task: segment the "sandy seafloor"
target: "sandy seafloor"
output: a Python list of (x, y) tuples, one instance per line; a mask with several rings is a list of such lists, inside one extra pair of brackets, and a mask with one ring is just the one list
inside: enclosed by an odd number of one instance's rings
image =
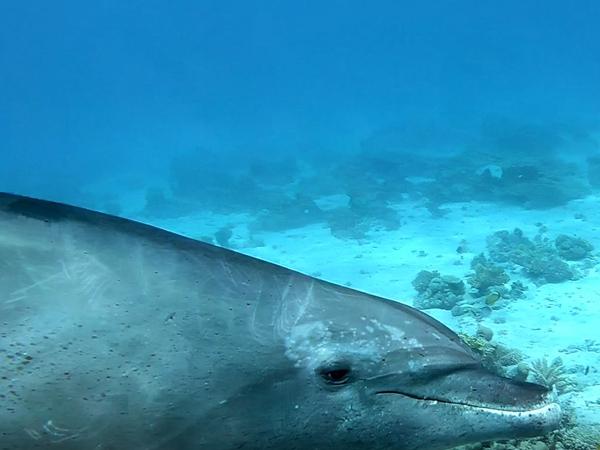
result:
[[(583, 237), (595, 246), (594, 259), (600, 259), (600, 196), (592, 196), (571, 202), (563, 207), (545, 210), (532, 210), (481, 202), (453, 203), (441, 205), (450, 212), (441, 218), (434, 218), (426, 208), (408, 200), (396, 206), (403, 225), (395, 231), (372, 230), (364, 240), (342, 240), (332, 236), (326, 224), (315, 224), (282, 232), (255, 232), (250, 236), (247, 225), (253, 217), (242, 214), (225, 215), (203, 212), (175, 219), (156, 219), (140, 215), (144, 201), (142, 192), (120, 198), (124, 215), (196, 239), (211, 235), (224, 226), (233, 226), (232, 249), (343, 285), (410, 304), (417, 295), (411, 283), (420, 270), (434, 270), (464, 278), (470, 269), (469, 264), (472, 258), (486, 249), (486, 237), (497, 230), (521, 228), (526, 236), (534, 236), (541, 224), (546, 225), (550, 238), (562, 233)], [(549, 361), (560, 356), (571, 377), (578, 383), (578, 389), (560, 396), (561, 401), (574, 407), (578, 424), (600, 425), (600, 265), (595, 265), (579, 280), (538, 286), (511, 272), (511, 279), (522, 279), (529, 288), (524, 299), (506, 301), (480, 322), (494, 331), (494, 341), (523, 352), (528, 361), (546, 357)], [(427, 312), (454, 330), (474, 334), (477, 328), (477, 321), (471, 314), (455, 317), (448, 310), (431, 309)], [(324, 208), (345, 200), (333, 197), (318, 199), (319, 205)], [(466, 240), (469, 252), (460, 254), (456, 250), (461, 240)], [(263, 246), (253, 246), (256, 240), (262, 241)]]

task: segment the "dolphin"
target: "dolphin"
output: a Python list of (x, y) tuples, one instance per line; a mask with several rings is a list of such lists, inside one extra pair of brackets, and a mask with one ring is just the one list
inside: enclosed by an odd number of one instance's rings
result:
[(475, 441), (538, 436), (559, 426), (560, 408), (546, 388), (497, 376), (488, 371), (454, 332), (424, 313), (403, 304), (323, 281), (270, 263), (126, 219), (63, 204), (9, 194), (0, 195), (0, 449), (120, 450), (341, 449), (437, 450)]

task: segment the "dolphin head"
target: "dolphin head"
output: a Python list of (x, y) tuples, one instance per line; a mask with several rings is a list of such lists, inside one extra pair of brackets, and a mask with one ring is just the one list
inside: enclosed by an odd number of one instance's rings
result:
[(336, 286), (324, 284), (315, 288), (314, 300), (290, 331), (286, 341), (286, 355), (306, 379), (302, 405), (313, 405), (314, 429), (323, 428), (322, 432), (336, 442), (344, 442), (348, 448), (393, 448), (406, 450), (447, 448), (464, 443), (505, 438), (529, 437), (543, 434), (557, 427), (560, 419), (560, 407), (553, 402), (547, 389), (541, 386), (500, 377), (483, 368), (479, 360), (456, 334), (434, 319), (405, 305)]
[(517, 382), (489, 373), (453, 332), (425, 314), (401, 304), (328, 283), (274, 265), (133, 222), (77, 208), (0, 193), (0, 312), (2, 319), (0, 350), (12, 348), (9, 363), (0, 366), (0, 375), (9, 383), (11, 396), (0, 396), (0, 417), (3, 447), (14, 449), (48, 448), (57, 450), (107, 448), (255, 450), (358, 449), (432, 450), (447, 448), (467, 442), (538, 435), (557, 427), (561, 411), (541, 386)]

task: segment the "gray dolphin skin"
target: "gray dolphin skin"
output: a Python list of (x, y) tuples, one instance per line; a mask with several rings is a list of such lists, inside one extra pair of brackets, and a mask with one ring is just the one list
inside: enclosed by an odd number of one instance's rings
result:
[(561, 411), (544, 387), (499, 377), (489, 372), (451, 330), (425, 314), (399, 303), (326, 282), (273, 264), (129, 220), (66, 205), (0, 193), (0, 449), (134, 450), (139, 449), (296, 449), (435, 450), (475, 441), (536, 436), (558, 427)]

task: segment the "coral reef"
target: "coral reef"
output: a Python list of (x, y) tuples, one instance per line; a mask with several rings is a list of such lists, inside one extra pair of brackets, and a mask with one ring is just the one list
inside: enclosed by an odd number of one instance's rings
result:
[(548, 283), (560, 283), (566, 281), (576, 279), (576, 274), (570, 266), (558, 257), (548, 252), (542, 251), (521, 265), (525, 268), (525, 273), (539, 284)]
[(491, 260), (498, 263), (510, 263), (521, 267), (526, 275), (539, 284), (548, 283), (558, 283), (573, 279), (577, 276), (573, 268), (560, 257), (555, 247), (548, 241), (537, 235), (534, 241), (526, 237), (520, 229), (516, 228), (511, 232), (504, 230), (498, 231), (488, 237), (487, 242), (488, 249)]
[(523, 370), (516, 367), (523, 361), (523, 355), (517, 350), (505, 346), (487, 339), (480, 333), (474, 336), (463, 333), (458, 333), (465, 344), (473, 350), (480, 358), (483, 365), (489, 370), (502, 376), (508, 376), (517, 370)]
[(572, 236), (562, 234), (556, 237), (554, 244), (559, 256), (564, 259), (570, 261), (578, 261), (590, 256), (590, 254), (594, 249), (593, 245), (584, 239)]
[(450, 310), (462, 299), (465, 293), (465, 286), (463, 281), (456, 277), (448, 275), (442, 275), (437, 271), (424, 271), (418, 273), (412, 284), (418, 294), (414, 302), (415, 307), (422, 309), (437, 308)]
[(490, 315), (492, 311), (491, 307), (486, 304), (475, 304), (471, 302), (467, 301), (459, 301), (451, 310), (452, 315), (455, 316), (467, 315), (468, 314), (473, 316), (477, 320), (479, 320)]
[[(450, 202), (476, 200), (487, 201), (523, 206), (530, 209), (546, 209), (563, 205), (572, 200), (584, 197), (590, 190), (578, 167), (553, 158), (536, 158), (525, 164), (518, 161), (487, 153), (468, 151), (441, 167), (434, 177), (435, 181), (428, 183), (422, 190), (427, 198), (437, 204)], [(492, 172), (491, 166), (499, 168)]]
[(278, 158), (271, 155), (267, 158), (257, 158), (249, 162), (248, 167), (248, 175), (261, 185), (276, 186), (283, 186), (289, 184), (298, 178), (300, 170), (299, 163), (297, 159), (293, 157), (283, 155)]
[[(567, 128), (538, 124), (519, 123), (508, 120), (492, 120), (485, 123), (479, 132), (449, 129), (439, 124), (415, 120), (415, 126), (404, 123), (376, 131), (361, 142), (361, 149), (357, 152), (331, 156), (304, 154), (300, 158), (267, 152), (254, 152), (247, 149), (197, 148), (174, 156), (169, 169), (168, 196), (150, 194), (148, 210), (158, 216), (168, 210), (171, 217), (190, 207), (228, 213), (232, 211), (258, 214), (265, 209), (277, 215), (277, 208), (292, 194), (291, 188), (313, 199), (332, 194), (344, 194), (351, 198), (350, 205), (326, 218), (331, 224), (332, 232), (339, 237), (364, 237), (371, 227), (397, 228), (400, 224), (396, 211), (389, 205), (401, 203), (406, 198), (418, 199), (435, 217), (442, 217), (450, 211), (443, 206), (448, 202), (480, 200), (513, 204), (533, 208), (544, 208), (559, 205), (587, 194), (591, 185), (600, 186), (600, 156), (596, 154), (588, 159), (588, 183), (582, 168), (559, 158), (566, 145), (588, 145)], [(158, 208), (181, 201), (176, 208)]]
[(544, 358), (533, 361), (531, 364), (530, 372), (532, 381), (552, 389), (556, 389), (559, 394), (562, 394), (576, 389), (577, 385), (575, 381), (569, 376), (561, 358), (557, 357), (551, 362)]
[(484, 296), (492, 291), (497, 292), (504, 290), (504, 285), (509, 282), (510, 278), (503, 268), (492, 263), (482, 254), (481, 254), (472, 259), (471, 266), (474, 272), (467, 277), (468, 284), (474, 289), (473, 295), (474, 293), (476, 297)]
[(487, 341), (491, 341), (493, 337), (493, 330), (483, 325), (479, 324), (477, 329), (476, 336), (478, 338), (482, 338), (486, 340)]
[(522, 282), (517, 280), (517, 281), (512, 282), (510, 285), (510, 289), (508, 292), (508, 297), (512, 299), (516, 299), (523, 298), (525, 295), (525, 290), (526, 292), (529, 288), (522, 283)]
[(397, 211), (387, 206), (387, 202), (381, 193), (375, 192), (348, 193), (349, 197), (348, 207), (344, 208), (337, 208), (327, 213), (327, 222), (333, 235), (341, 239), (364, 239), (369, 231), (375, 228), (381, 228), (387, 231), (392, 231), (400, 228), (400, 222)]
[(376, 196), (372, 197), (364, 194), (362, 195), (351, 195), (349, 205), (351, 212), (357, 216), (365, 218), (374, 224), (372, 225), (381, 227), (387, 231), (392, 231), (398, 229), (400, 226), (400, 221), (397, 212), (388, 206), (386, 201), (384, 201)]
[[(455, 201), (481, 200), (512, 204), (532, 209), (543, 209), (563, 205), (571, 200), (584, 197), (591, 191), (585, 177), (582, 168), (561, 158), (560, 151), (567, 145), (583, 145), (570, 130), (544, 125), (511, 122), (506, 120), (493, 120), (483, 125), (480, 135), (464, 145), (464, 151), (447, 161), (439, 161), (438, 168), (423, 193), (428, 199), (437, 204)], [(595, 178), (598, 164), (592, 161), (588, 163), (589, 178)]]
[(217, 244), (222, 247), (226, 247), (226, 248), (230, 246), (230, 240), (233, 235), (233, 230), (231, 226), (224, 226), (215, 232), (214, 237)]
[(559, 431), (550, 437), (550, 445), (548, 448), (551, 450), (553, 445), (555, 450), (597, 450), (600, 446), (600, 431), (596, 428), (575, 425)]
[(218, 211), (228, 212), (234, 209), (238, 211), (247, 209), (256, 203), (256, 199), (260, 198), (261, 190), (256, 184), (243, 177), (243, 170), (239, 167), (233, 167), (232, 162), (237, 160), (221, 152), (211, 151), (203, 149), (198, 149), (189, 153), (175, 156), (171, 162), (169, 180), (169, 187), (176, 198), (195, 203), (200, 206)]
[(370, 221), (354, 212), (348, 208), (339, 208), (334, 211), (327, 213), (327, 224), (329, 227), (331, 234), (335, 237), (342, 240), (361, 240), (367, 238), (367, 235), (371, 229), (371, 225)]
[(145, 204), (141, 214), (146, 217), (163, 219), (170, 218), (178, 218), (192, 213), (197, 210), (197, 206), (192, 202), (173, 198), (166, 193), (165, 190), (158, 188), (150, 188), (146, 190), (145, 197)]
[(487, 246), (490, 257), (490, 259), (498, 263), (510, 263), (508, 262), (519, 263), (516, 261), (524, 261), (535, 249), (535, 244), (529, 238), (525, 237), (521, 229), (516, 228), (511, 232), (504, 230), (500, 230), (487, 237)]
[(574, 424), (570, 424), (546, 436), (528, 440), (512, 440), (497, 442), (487, 442), (467, 445), (453, 448), (453, 450), (598, 450), (600, 443), (600, 433), (596, 428), (589, 426), (582, 426)]
[(279, 231), (302, 227), (311, 224), (325, 221), (325, 215), (312, 198), (302, 194), (296, 193), (295, 195), (282, 197), (272, 201), (270, 206), (261, 210), (257, 215), (256, 220), (249, 225), (250, 231)]

